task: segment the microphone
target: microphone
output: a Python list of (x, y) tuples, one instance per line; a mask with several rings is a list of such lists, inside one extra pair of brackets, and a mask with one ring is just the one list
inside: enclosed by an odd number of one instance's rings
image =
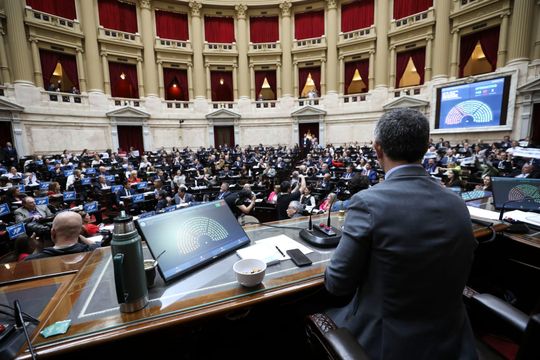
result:
[(331, 209), (336, 200), (337, 196), (338, 195), (334, 195), (333, 199), (332, 200), (329, 205), (328, 212), (327, 223), (327, 227), (330, 227), (331, 225)]
[(19, 300), (15, 300), (14, 303), (14, 311), (15, 323), (17, 328), (22, 328), (25, 336), (32, 359), (36, 359), (36, 356), (28, 333), (27, 326), (23, 318), (23, 313), (20, 306)]

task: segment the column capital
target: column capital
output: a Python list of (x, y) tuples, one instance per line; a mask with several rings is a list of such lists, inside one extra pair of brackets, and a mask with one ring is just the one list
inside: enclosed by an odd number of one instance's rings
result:
[(247, 5), (243, 4), (236, 4), (235, 7), (236, 15), (237, 19), (246, 19), (246, 15), (248, 7)]
[(279, 67), (277, 68), (281, 67), (282, 63), (281, 65), (281, 62), (276, 62), (276, 67)]
[(389, 48), (390, 51), (395, 51), (396, 49), (396, 45), (391, 45)]
[(434, 39), (433, 35), (429, 35), (427, 36), (426, 37), (426, 41), (430, 42), (431, 41)]
[(76, 47), (75, 49), (76, 53), (82, 53), (80, 54), (84, 53), (84, 49), (80, 47)]
[(157, 60), (156, 63), (159, 65), (163, 65), (163, 60), (159, 59), (161, 60)]
[(193, 67), (193, 63), (192, 62), (188, 62), (187, 65), (188, 68), (192, 68)]
[(460, 30), (460, 28), (455, 28), (451, 30), (451, 34), (459, 34)]
[(509, 9), (505, 11), (500, 14), (500, 18), (503, 19), (501, 18), (509, 17), (511, 15), (511, 11)]
[(252, 63), (251, 63), (247, 66), (251, 69), (253, 69), (255, 65)]
[(376, 51), (374, 50), (376, 49), (370, 49), (369, 52), (370, 55), (374, 55)]
[(150, 10), (151, 8), (151, 0), (138, 0), (140, 8), (142, 9), (146, 9)]
[(279, 8), (281, 9), (281, 13), (282, 17), (288, 17), (291, 15), (291, 11), (290, 11), (292, 6), (289, 0), (285, 0), (279, 4)]
[(210, 64), (206, 62), (204, 65), (205, 68), (209, 68), (211, 65)]
[(28, 40), (29, 42), (37, 44), (39, 42), (37, 38), (33, 37), (29, 37)]
[(326, 1), (327, 3), (327, 8), (330, 9), (336, 9), (337, 7), (337, 0), (328, 0)]
[(342, 55), (338, 57), (339, 62), (340, 61), (343, 61), (345, 57)]
[(196, 17), (200, 17), (200, 9), (202, 8), (202, 4), (198, 1), (192, 0), (189, 1), (189, 6), (191, 10), (191, 15)]
[(105, 51), (101, 51), (100, 54), (101, 57), (107, 57), (108, 55), (109, 54)]
[(139, 63), (143, 62), (143, 58), (138, 56), (136, 59), (137, 62)]

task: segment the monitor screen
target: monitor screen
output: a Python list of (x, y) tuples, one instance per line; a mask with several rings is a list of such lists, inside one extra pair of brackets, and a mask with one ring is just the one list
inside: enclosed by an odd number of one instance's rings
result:
[(502, 209), (503, 205), (505, 209), (515, 209), (536, 211), (540, 211), (540, 179), (519, 178), (493, 177), (492, 179), (493, 201), (496, 209)]
[(136, 220), (136, 225), (141, 235), (146, 242), (154, 258), (162, 254), (158, 261), (158, 269), (162, 277), (166, 282), (232, 251), (251, 242), (250, 240), (223, 199), (200, 205)]
[(492, 79), (437, 88), (437, 92), (435, 124), (435, 129), (476, 128), (499, 126), (506, 125), (509, 93), (511, 77), (509, 76)]

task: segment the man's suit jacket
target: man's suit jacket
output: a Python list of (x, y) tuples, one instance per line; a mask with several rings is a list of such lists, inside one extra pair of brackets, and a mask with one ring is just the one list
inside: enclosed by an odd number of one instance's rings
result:
[[(21, 207), (14, 211), (14, 212), (16, 223), (21, 222), (32, 217), (32, 216), (29, 211), (25, 208)], [(53, 214), (47, 206), (43, 205), (36, 205), (36, 209), (40, 216), (44, 218), (51, 217), (53, 216)]]
[(230, 191), (227, 191), (223, 192), (219, 192), (219, 193), (216, 199), (223, 199), (228, 196), (231, 192)]
[(324, 284), (330, 292), (337, 295), (355, 294), (350, 303), (342, 308), (328, 310), (329, 316), (341, 327), (346, 327), (353, 333), (372, 359), (476, 359), (476, 354), (473, 336), (462, 300), (462, 294), (471, 266), (476, 245), (469, 214), (463, 201), (431, 179), (424, 169), (419, 165), (396, 169), (382, 183), (354, 195), (349, 206), (341, 240), (326, 271)]
[[(121, 201), (123, 201), (122, 197), (127, 196), (126, 193), (126, 188), (123, 188), (116, 193), (116, 200), (118, 204)], [(132, 188), (127, 191), (131, 196), (136, 194), (136, 191)]]
[[(194, 201), (193, 195), (189, 193), (185, 193), (184, 199), (184, 203), (189, 203)], [(175, 202), (177, 205), (181, 203), (181, 200), (178, 194), (175, 194), (174, 198)]]

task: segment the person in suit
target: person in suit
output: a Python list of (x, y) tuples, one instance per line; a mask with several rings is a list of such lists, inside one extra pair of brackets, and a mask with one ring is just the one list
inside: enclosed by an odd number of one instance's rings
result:
[(16, 223), (25, 222), (25, 226), (28, 234), (36, 233), (43, 242), (49, 239), (50, 227), (45, 224), (39, 222), (43, 220), (43, 219), (52, 218), (54, 215), (46, 205), (36, 205), (34, 197), (28, 196), (22, 199), (22, 206), (14, 211), (15, 219)]
[[(381, 165), (386, 173), (385, 181), (352, 197), (340, 242), (325, 272), (325, 287), (333, 295), (353, 295), (352, 300), (345, 306), (331, 309), (326, 312), (338, 326), (348, 328), (372, 359), (408, 358), (413, 359), (477, 359), (474, 338), (462, 299), (462, 293), (468, 277), (477, 243), (474, 237), (469, 214), (464, 202), (429, 176), (420, 163), (428, 146), (429, 134), (429, 122), (419, 111), (402, 108), (386, 112), (376, 125), (374, 147)], [(441, 211), (440, 203), (446, 205)]]
[(219, 200), (223, 199), (232, 192), (229, 191), (229, 185), (227, 182), (223, 182), (220, 187), (220, 189), (219, 193), (217, 197), (218, 201)]
[(193, 195), (189, 193), (187, 193), (187, 188), (184, 186), (179, 186), (177, 194), (174, 195), (175, 204), (179, 205), (180, 204), (188, 204), (194, 201)]
[(17, 152), (15, 148), (12, 146), (11, 142), (7, 142), (5, 147), (3, 149), (3, 156), (5, 164), (7, 167), (14, 166), (17, 164), (18, 158)]
[(116, 192), (116, 201), (118, 205), (123, 206), (124, 202), (122, 198), (126, 196), (131, 196), (136, 194), (135, 190), (131, 188), (131, 183), (127, 180), (124, 184), (124, 188)]

